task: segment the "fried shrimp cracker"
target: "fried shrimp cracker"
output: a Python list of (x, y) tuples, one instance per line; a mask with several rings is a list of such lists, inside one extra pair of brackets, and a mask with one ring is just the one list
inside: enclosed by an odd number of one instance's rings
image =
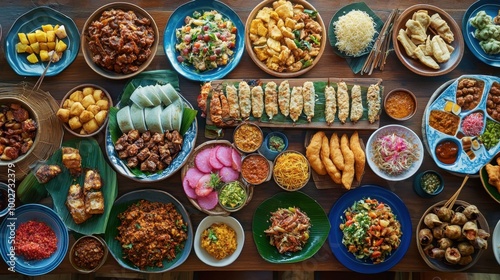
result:
[(342, 171), (343, 169), (344, 171), (344, 158), (340, 149), (340, 141), (338, 136), (337, 133), (333, 133), (330, 139), (330, 147), (329, 145), (330, 151), (330, 157), (333, 162), (337, 168), (338, 169)]
[(347, 135), (343, 134), (340, 140), (340, 148), (342, 152), (342, 154), (344, 158), (344, 165), (345, 163), (344, 169), (342, 173), (342, 185), (343, 185), (345, 189), (349, 190), (351, 188), (355, 173), (354, 163), (355, 165), (354, 155), (353, 151), (350, 149), (349, 144), (349, 139)]
[(320, 175), (326, 175), (327, 171), (322, 161), (321, 160), (320, 155), (322, 143), (322, 139), (326, 136), (324, 132), (323, 131), (319, 131), (315, 133), (311, 139), (309, 144), (306, 148), (306, 156), (312, 168)]
[(333, 162), (330, 157), (330, 152), (328, 136), (327, 138), (326, 136), (322, 138), (322, 144), (320, 153), (321, 159), (329, 176), (335, 183), (340, 184), (342, 183), (342, 175), (340, 171), (338, 170)]
[(356, 181), (360, 182), (364, 171), (366, 161), (365, 154), (361, 146), (360, 141), (359, 135), (357, 131), (356, 131), (351, 135), (350, 142), (350, 149), (352, 150), (354, 157), (354, 161), (355, 175)]

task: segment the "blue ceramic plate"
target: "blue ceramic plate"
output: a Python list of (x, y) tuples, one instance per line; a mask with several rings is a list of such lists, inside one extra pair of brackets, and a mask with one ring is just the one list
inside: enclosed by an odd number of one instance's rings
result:
[[(406, 253), (411, 242), (412, 232), (412, 225), (409, 212), (403, 201), (394, 193), (376, 185), (367, 185), (351, 190), (340, 197), (331, 209), (328, 216), (331, 225), (331, 229), (328, 237), (328, 241), (331, 249), (336, 258), (346, 267), (356, 272), (361, 273), (370, 274), (383, 272), (389, 270), (398, 263)], [(343, 234), (339, 227), (342, 222), (342, 218), (346, 209), (352, 206), (355, 201), (369, 197), (382, 202), (391, 207), (392, 210), (401, 224), (402, 235), (401, 240), (400, 247), (395, 250), (383, 263), (375, 264), (369, 261), (364, 262), (355, 258), (342, 243)]]
[[(165, 179), (171, 176), (183, 166), (194, 149), (196, 143), (197, 131), (197, 120), (195, 119), (188, 130), (183, 136), (183, 141), (181, 150), (168, 167), (160, 172), (149, 174), (141, 172), (134, 172), (127, 166), (127, 162), (119, 158), (114, 146), (110, 132), (109, 125), (109, 121), (106, 130), (105, 142), (106, 146), (106, 151), (108, 158), (115, 169), (117, 171), (121, 174), (131, 179), (141, 182), (153, 182)], [(180, 98), (184, 101), (184, 105), (192, 109), (193, 107), (185, 97), (179, 94)], [(120, 108), (120, 103), (118, 103), (116, 108)]]
[[(245, 48), (244, 39), (245, 27), (237, 14), (229, 7), (225, 4), (221, 2), (213, 0), (195, 0), (179, 6), (172, 14), (169, 19), (164, 32), (164, 50), (171, 64), (176, 71), (187, 79), (198, 81), (209, 81), (221, 79), (233, 70), (238, 64), (242, 57)], [(226, 65), (209, 71), (199, 72), (192, 66), (179, 63), (177, 59), (178, 53), (175, 48), (177, 41), (176, 34), (176, 30), (184, 25), (185, 16), (191, 16), (196, 11), (215, 10), (231, 20), (237, 28), (237, 34), (235, 50), (230, 62)]]
[[(193, 244), (193, 226), (191, 222), (189, 214), (179, 201), (169, 193), (158, 190), (146, 189), (129, 192), (125, 194), (116, 200), (113, 206), (110, 217), (104, 237), (110, 252), (117, 262), (123, 267), (130, 270), (142, 273), (159, 273), (171, 270), (181, 265), (188, 257), (191, 251)], [(184, 243), (184, 247), (181, 252), (177, 253), (176, 257), (171, 261), (163, 260), (163, 267), (148, 267), (144, 270), (141, 270), (129, 261), (123, 258), (121, 246), (120, 242), (115, 238), (118, 233), (117, 227), (121, 224), (118, 218), (118, 214), (123, 212), (131, 205), (143, 199), (154, 202), (169, 203), (173, 203), (176, 209), (182, 216), (184, 221), (187, 225), (187, 239)]]
[[(367, 54), (371, 51), (371, 47), (375, 41), (384, 24), (384, 22), (363, 2), (349, 4), (343, 7), (336, 12), (332, 18), (328, 27), (328, 37), (331, 45), (335, 53), (341, 57), (346, 58), (360, 57)], [(372, 42), (363, 52), (356, 56), (351, 56), (347, 55), (341, 51), (336, 47), (337, 39), (335, 33), (335, 29), (333, 25), (334, 22), (338, 21), (339, 17), (340, 17), (348, 13), (353, 10), (358, 10), (366, 12), (375, 22), (375, 28), (376, 32), (373, 37)]]
[[(253, 238), (259, 253), (263, 259), (271, 263), (294, 263), (306, 260), (314, 256), (323, 245), (327, 238), (330, 228), (330, 224), (326, 215), (322, 207), (314, 199), (303, 193), (299, 191), (295, 192), (280, 192), (260, 204), (255, 211), (252, 224)], [(271, 213), (281, 208), (286, 208), (288, 207), (297, 207), (307, 214), (310, 219), (311, 226), (309, 239), (301, 251), (282, 254), (279, 253), (276, 247), (270, 245), (269, 238), (264, 232), (269, 226), (269, 220)]]
[[(2, 257), (9, 267), (13, 269), (17, 272), (29, 276), (37, 276), (47, 274), (56, 268), (64, 259), (68, 249), (69, 239), (68, 231), (64, 223), (57, 213), (46, 206), (38, 204), (25, 204), (12, 211), (15, 215), (11, 216), (10, 213), (3, 221), (0, 227), (0, 250)], [(12, 264), (10, 248), (12, 246), (10, 237), (12, 233), (11, 222), (15, 225), (15, 230), (21, 224), (32, 220), (42, 222), (53, 230), (57, 238), (57, 250), (49, 258), (41, 260), (35, 260), (29, 261), (20, 256), (15, 256), (16, 260)]]
[(475, 39), (474, 34), (476, 29), (469, 23), (470, 19), (474, 17), (477, 13), (482, 10), (492, 17), (495, 17), (500, 9), (500, 3), (496, 0), (481, 0), (474, 3), (470, 6), (466, 12), (463, 17), (462, 24), (462, 30), (464, 39), (466, 44), (471, 52), (480, 60), (488, 65), (496, 67), (500, 67), (500, 54), (492, 55), (486, 54), (479, 44), (479, 40)]
[[(500, 83), (500, 79), (498, 77), (482, 75), (465, 75), (459, 77), (444, 87), (440, 87), (429, 100), (429, 102), (424, 112), (422, 125), (423, 137), (427, 150), (438, 166), (443, 169), (461, 175), (469, 174), (470, 175), (477, 175), (483, 165), (489, 162), (500, 150), (500, 143), (488, 150), (481, 144), (477, 150), (473, 150), (474, 157), (472, 159), (464, 150), (460, 134), (462, 133), (461, 124), (454, 135), (450, 135), (440, 132), (429, 125), (429, 118), (431, 111), (436, 110), (443, 111), (447, 101), (456, 102), (456, 92), (458, 83), (465, 78), (470, 78), (482, 81), (484, 82), (484, 89), (479, 103), (474, 110), (461, 110), (458, 116), (461, 123), (465, 117), (473, 113), (482, 112), (484, 116), (484, 124), (489, 119), (491, 119), (485, 110), (488, 93), (491, 86), (494, 81)], [(458, 158), (454, 163), (450, 164), (443, 163), (436, 157), (435, 148), (443, 140), (449, 140), (454, 141), (459, 147)]]
[(4, 41), (4, 47), (6, 59), (12, 68), (18, 75), (25, 76), (40, 76), (43, 72), (48, 62), (40, 62), (32, 65), (27, 59), (27, 54), (18, 54), (16, 51), (16, 45), (19, 41), (17, 34), (21, 32), (28, 33), (40, 29), (42, 25), (47, 24), (58, 25), (64, 25), (68, 36), (62, 40), (68, 45), (67, 50), (63, 52), (62, 58), (57, 62), (51, 63), (47, 71), (46, 76), (54, 76), (60, 73), (73, 62), (78, 54), (80, 45), (80, 34), (76, 25), (72, 19), (61, 13), (49, 7), (42, 6), (33, 9), (19, 17), (15, 22), (8, 33)]

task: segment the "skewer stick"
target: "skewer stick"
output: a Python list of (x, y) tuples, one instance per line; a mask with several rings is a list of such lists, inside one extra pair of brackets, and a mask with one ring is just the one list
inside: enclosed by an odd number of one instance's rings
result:
[(450, 210), (452, 209), (462, 189), (465, 185), (469, 177), (467, 174), (464, 179), (460, 187), (459, 188), (452, 196), (444, 205), (444, 207), (448, 208)]

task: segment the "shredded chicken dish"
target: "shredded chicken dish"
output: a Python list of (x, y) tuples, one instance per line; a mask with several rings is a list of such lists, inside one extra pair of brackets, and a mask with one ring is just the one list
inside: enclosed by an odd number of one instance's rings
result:
[(302, 250), (304, 245), (306, 244), (309, 238), (309, 230), (311, 226), (309, 217), (297, 207), (291, 207), (287, 208), (281, 208), (276, 211), (271, 213), (270, 221), (271, 223), (270, 227), (264, 231), (270, 238), (270, 244), (276, 247), (281, 254), (289, 252), (296, 252)]

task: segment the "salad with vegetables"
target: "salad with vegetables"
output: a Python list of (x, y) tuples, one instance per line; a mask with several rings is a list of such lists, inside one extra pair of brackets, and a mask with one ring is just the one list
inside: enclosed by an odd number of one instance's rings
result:
[(215, 10), (202, 12), (196, 11), (192, 15), (185, 18), (185, 25), (175, 31), (177, 40), (176, 49), (179, 53), (177, 59), (181, 64), (191, 65), (197, 70), (201, 72), (215, 69), (228, 64), (233, 55), (236, 42), (236, 37), (237, 29), (233, 22)]
[(348, 251), (354, 255), (357, 259), (365, 261), (370, 260), (375, 264), (384, 262), (389, 255), (400, 246), (402, 233), (400, 223), (390, 207), (382, 202), (375, 199), (365, 198), (354, 202), (352, 206), (348, 208), (344, 211), (344, 216), (341, 217), (342, 221), (339, 227), (343, 234), (342, 244), (346, 247)]
[(401, 174), (410, 168), (414, 162), (418, 160), (420, 155), (418, 153), (417, 145), (410, 142), (404, 136), (400, 136), (394, 133), (380, 137), (373, 142), (372, 156), (374, 161), (378, 168), (391, 175), (397, 175)]

